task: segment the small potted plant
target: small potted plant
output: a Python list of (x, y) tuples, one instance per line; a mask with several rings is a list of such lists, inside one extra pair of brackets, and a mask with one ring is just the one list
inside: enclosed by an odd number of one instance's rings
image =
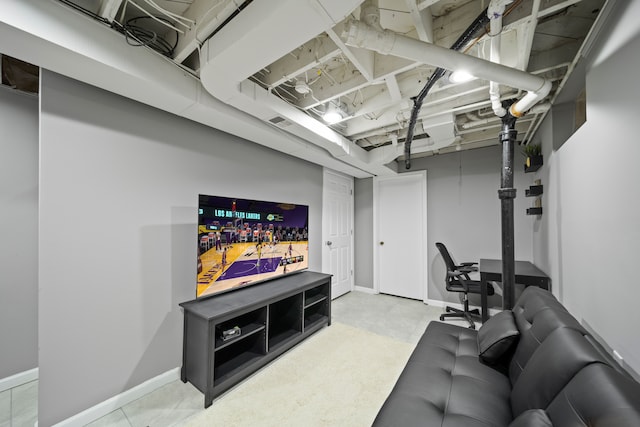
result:
[(526, 156), (525, 167), (525, 172), (533, 172), (538, 170), (543, 164), (543, 159), (542, 152), (540, 144), (531, 144), (531, 143), (524, 146), (523, 149), (524, 155)]

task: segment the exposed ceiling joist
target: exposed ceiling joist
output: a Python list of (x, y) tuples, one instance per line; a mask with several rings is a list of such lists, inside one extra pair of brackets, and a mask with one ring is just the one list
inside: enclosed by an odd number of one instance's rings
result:
[[(160, 40), (174, 46), (170, 54), (161, 51), (163, 61), (171, 61), (180, 76), (188, 75), (197, 88), (195, 98), (178, 94), (167, 79), (166, 97), (178, 102), (159, 102), (160, 93), (140, 94), (141, 85), (119, 77), (100, 75), (86, 76), (86, 81), (135, 99), (146, 100), (175, 113), (192, 115), (202, 122), (212, 123), (204, 104), (213, 104), (205, 91), (213, 83), (216, 108), (225, 104), (269, 128), (266, 134), (288, 135), (287, 141), (305, 141), (305, 148), (272, 142), (274, 148), (330, 164), (372, 175), (394, 173), (394, 163), (403, 159), (402, 145), (414, 99), (437, 67), (427, 58), (393, 56), (346, 44), (347, 21), (369, 20), (382, 29), (424, 43), (448, 48), (492, 0), (280, 0), (276, 2), (261, 0), (67, 0), (55, 4), (65, 8), (72, 3), (98, 21), (91, 30), (69, 23), (63, 43), (71, 44), (66, 48), (88, 57), (93, 54), (74, 45), (73, 38), (90, 39), (88, 31), (118, 31), (117, 37), (132, 40), (125, 23), (146, 13), (155, 16), (135, 23), (148, 31), (148, 37), (122, 49), (99, 45), (92, 46), (94, 57), (119, 58), (112, 67), (115, 76), (134, 76), (133, 82), (147, 74), (154, 81), (157, 70), (144, 70), (150, 51), (156, 51), (151, 42)], [(505, 11), (501, 36), (500, 64), (552, 81), (552, 90), (545, 101), (553, 100), (571, 71), (585, 39), (595, 25), (606, 0), (515, 0)], [(487, 80), (455, 84), (448, 82), (448, 73), (431, 89), (418, 114), (416, 156), (496, 144), (501, 122), (492, 113)], [(519, 139), (529, 141), (546, 113), (544, 108), (518, 120)], [(468, 56), (489, 59), (490, 38), (481, 34), (462, 50)], [(335, 125), (323, 122), (322, 115), (330, 104), (341, 108), (341, 118)], [(523, 93), (503, 84), (500, 89), (501, 100), (517, 97)], [(46, 7), (40, 22), (47, 27), (47, 19), (58, 20), (58, 11)], [(39, 5), (41, 0), (6, 0), (5, 10), (21, 3)], [(71, 77), (80, 78), (80, 70), (69, 70)], [(215, 60), (215, 74), (208, 65)], [(115, 23), (110, 30), (104, 20)], [(69, 69), (62, 63), (58, 72)], [(88, 60), (93, 68), (98, 62)], [(173, 85), (185, 85), (177, 80)]]
[(123, 1), (124, 0), (104, 0), (100, 6), (99, 15), (101, 16), (110, 22), (114, 20), (117, 13)]
[(416, 31), (419, 39), (423, 41), (432, 43), (434, 41), (433, 32), (433, 18), (428, 8), (420, 9), (415, 0), (405, 0), (415, 26)]

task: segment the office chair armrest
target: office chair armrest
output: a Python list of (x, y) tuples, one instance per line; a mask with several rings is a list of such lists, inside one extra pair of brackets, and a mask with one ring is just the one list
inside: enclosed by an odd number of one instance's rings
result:
[(479, 263), (473, 262), (464, 262), (456, 266), (456, 269), (466, 272), (474, 272), (478, 271), (478, 267), (474, 266)]
[(456, 271), (448, 271), (447, 273), (447, 277), (455, 279), (460, 285), (462, 285), (465, 290), (465, 292), (469, 292), (469, 288), (468, 281), (470, 281), (470, 279), (467, 273), (468, 272), (455, 270)]

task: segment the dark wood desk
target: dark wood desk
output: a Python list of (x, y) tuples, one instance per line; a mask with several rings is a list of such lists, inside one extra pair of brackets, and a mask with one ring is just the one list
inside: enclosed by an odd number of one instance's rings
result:
[[(487, 294), (487, 290), (488, 282), (502, 282), (502, 260), (498, 259), (480, 259), (479, 269), (481, 284), (481, 310), (483, 322), (488, 319)], [(515, 261), (515, 283), (527, 286), (537, 286), (547, 290), (551, 290), (551, 279), (543, 272), (532, 263), (528, 261)], [(512, 300), (506, 301), (503, 297), (503, 309), (511, 309), (514, 303), (513, 298), (513, 292), (511, 292)]]

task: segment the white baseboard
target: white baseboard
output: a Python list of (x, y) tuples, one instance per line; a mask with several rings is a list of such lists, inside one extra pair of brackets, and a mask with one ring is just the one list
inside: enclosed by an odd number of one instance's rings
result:
[(359, 286), (356, 285), (354, 288), (355, 291), (361, 292), (369, 294), (377, 294), (378, 292), (371, 288)]
[(445, 307), (445, 305), (449, 304), (455, 306), (458, 304), (452, 303), (451, 304), (443, 301), (437, 300), (427, 299), (426, 302), (429, 306), (430, 305), (438, 307)]
[(163, 386), (180, 378), (180, 368), (178, 367), (150, 379), (143, 383), (104, 401), (56, 424), (55, 427), (81, 427), (102, 417), (125, 405), (150, 393)]
[(19, 386), (38, 379), (39, 373), (38, 367), (33, 369), (21, 372), (5, 378), (0, 379), (0, 392)]

